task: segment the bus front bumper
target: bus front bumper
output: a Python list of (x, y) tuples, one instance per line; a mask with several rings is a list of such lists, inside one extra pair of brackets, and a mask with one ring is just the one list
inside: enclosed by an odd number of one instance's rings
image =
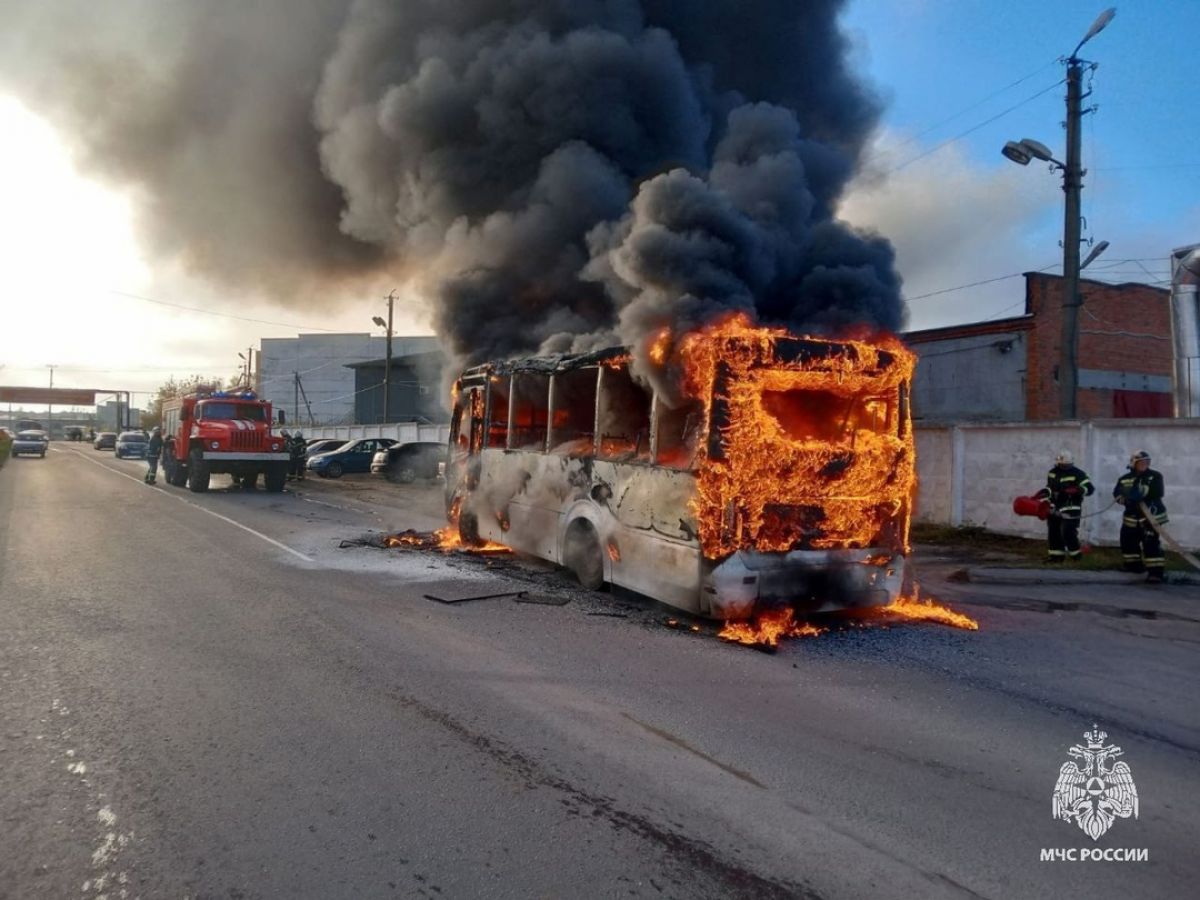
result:
[(720, 619), (743, 619), (766, 611), (790, 608), (800, 615), (890, 604), (901, 596), (906, 561), (904, 555), (881, 549), (858, 550), (796, 551), (785, 553), (762, 553), (743, 550), (716, 564), (706, 564), (702, 587), (702, 609), (707, 604), (709, 616)]

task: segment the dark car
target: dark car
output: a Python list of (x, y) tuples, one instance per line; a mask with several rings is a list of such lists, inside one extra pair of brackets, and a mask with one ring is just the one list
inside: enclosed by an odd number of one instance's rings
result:
[(64, 440), (78, 442), (84, 440), (84, 431), (82, 427), (76, 426), (68, 426), (64, 428)]
[(383, 474), (391, 481), (402, 483), (412, 483), (419, 478), (436, 479), (444, 470), (444, 466), (447, 456), (446, 444), (430, 442), (413, 442), (393, 446), (376, 452), (370, 470), (374, 474)]
[(49, 442), (48, 434), (44, 431), (38, 430), (25, 430), (17, 433), (13, 441), (11, 449), (11, 456), (16, 456), (25, 454), (45, 457)]
[(114, 454), (116, 458), (145, 458), (148, 436), (144, 433), (139, 431), (135, 432), (123, 432), (117, 437), (114, 447)]
[(378, 450), (392, 446), (397, 441), (386, 438), (363, 438), (346, 442), (336, 449), (308, 457), (307, 470), (323, 477), (337, 478), (346, 473), (368, 473), (373, 457)]
[(313, 439), (307, 443), (307, 455), (311, 456), (334, 450), (342, 446), (346, 441), (342, 439)]
[(117, 434), (113, 432), (102, 432), (97, 434), (93, 442), (93, 448), (97, 450), (110, 449), (114, 449), (116, 444)]

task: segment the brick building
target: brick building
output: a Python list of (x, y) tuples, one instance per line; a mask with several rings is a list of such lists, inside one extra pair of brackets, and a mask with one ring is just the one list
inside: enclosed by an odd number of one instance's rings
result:
[[(1056, 420), (1059, 416), (1058, 367), (1060, 355), (1062, 280), (1061, 276), (1025, 272), (1025, 314), (981, 323), (910, 332), (903, 338), (920, 355), (913, 391), (913, 417), (925, 421), (971, 420), (984, 421)], [(1168, 290), (1138, 283), (1110, 284), (1084, 279), (1080, 283), (1078, 411), (1079, 418), (1168, 417), (1172, 416), (1172, 337)]]

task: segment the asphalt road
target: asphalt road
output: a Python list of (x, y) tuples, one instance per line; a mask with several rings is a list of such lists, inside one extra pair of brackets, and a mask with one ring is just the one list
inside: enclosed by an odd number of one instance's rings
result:
[[(229, 490), (221, 477), (208, 495), (140, 483), (141, 464), (58, 443), (46, 459), (12, 459), (0, 471), (0, 898), (317, 897), (1173, 897), (1193, 896), (1200, 871), (1200, 624), (1187, 616), (1159, 619), (1037, 609), (1034, 587), (974, 594), (972, 586), (931, 581), (981, 622), (978, 633), (920, 624), (844, 623), (768, 655), (664, 624), (666, 611), (624, 596), (582, 594), (540, 566), (337, 546), (366, 532), (434, 524), (431, 492), (377, 494), (346, 483), (308, 482), (282, 495)], [(1050, 814), (1058, 768), (1094, 721), (1123, 749), (1140, 795), (1139, 817), (1117, 821), (1098, 842)], [(1146, 848), (1146, 862), (1040, 862), (1042, 848)], [(496, 600), (445, 606), (427, 600), (520, 589), (559, 606)], [(1197, 609), (1195, 587), (1139, 597), (1152, 606)]]

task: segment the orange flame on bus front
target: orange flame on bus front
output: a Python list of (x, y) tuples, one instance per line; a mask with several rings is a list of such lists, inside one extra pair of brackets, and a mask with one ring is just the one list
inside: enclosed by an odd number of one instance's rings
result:
[[(710, 432), (701, 439), (697, 494), (693, 506), (704, 556), (719, 560), (742, 548), (774, 553), (800, 549), (841, 549), (884, 547), (900, 553), (907, 550), (910, 501), (915, 485), (915, 454), (905, 392), (911, 380), (916, 358), (895, 339), (841, 341), (795, 338), (782, 329), (755, 326), (741, 313), (683, 337), (678, 346), (687, 394), (703, 404)], [(803, 342), (806, 349), (794, 359), (782, 358), (775, 350), (783, 341)]]

